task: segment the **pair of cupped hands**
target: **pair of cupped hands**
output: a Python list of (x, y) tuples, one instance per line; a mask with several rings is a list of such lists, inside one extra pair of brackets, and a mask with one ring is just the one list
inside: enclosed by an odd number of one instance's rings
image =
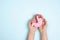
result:
[(47, 26), (47, 22), (46, 22), (45, 18), (42, 18), (44, 17), (40, 14), (38, 14), (34, 15), (34, 16), (29, 22), (29, 27), (31, 32), (35, 32), (37, 28), (38, 29), (39, 29), (40, 32), (42, 32), (46, 31)]

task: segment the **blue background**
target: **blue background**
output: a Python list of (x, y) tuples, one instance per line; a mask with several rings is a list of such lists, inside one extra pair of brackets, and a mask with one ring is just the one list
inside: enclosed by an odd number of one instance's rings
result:
[[(28, 34), (28, 30), (29, 30), (27, 25), (29, 18), (30, 20), (33, 16), (34, 15), (37, 13), (39, 13), (43, 15), (46, 19), (48, 24), (47, 32), (48, 38), (48, 40), (60, 40), (60, 0), (0, 0), (0, 40), (26, 40)], [(39, 33), (40, 34), (38, 30), (36, 30), (35, 34), (35, 38), (33, 39), (38, 40), (40, 39)]]

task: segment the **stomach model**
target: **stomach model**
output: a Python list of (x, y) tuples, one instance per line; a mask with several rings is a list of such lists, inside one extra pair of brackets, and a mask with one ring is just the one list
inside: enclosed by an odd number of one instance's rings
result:
[(36, 20), (37, 22), (36, 23), (32, 23), (33, 28), (34, 27), (38, 27), (42, 26), (43, 22), (43, 18), (42, 18), (38, 16), (36, 16)]

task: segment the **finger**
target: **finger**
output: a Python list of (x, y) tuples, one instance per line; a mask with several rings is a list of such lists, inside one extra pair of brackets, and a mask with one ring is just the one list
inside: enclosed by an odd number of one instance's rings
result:
[(47, 20), (43, 19), (43, 28), (46, 27), (47, 22), (45, 21)]
[(32, 20), (29, 21), (29, 26), (33, 25), (32, 24)]
[(29, 21), (29, 25), (32, 26), (32, 23), (35, 23), (35, 18), (33, 18)]
[(37, 22), (36, 21), (35, 17), (33, 17), (32, 20), (33, 23)]
[(43, 19), (43, 26), (46, 25), (46, 21), (47, 20)]

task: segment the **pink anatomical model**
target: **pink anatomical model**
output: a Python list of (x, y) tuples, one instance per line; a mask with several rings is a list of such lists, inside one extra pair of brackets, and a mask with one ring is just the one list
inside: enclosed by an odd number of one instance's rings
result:
[(33, 25), (31, 26), (38, 27), (42, 26), (43, 23), (43, 19), (41, 15), (37, 15), (35, 16), (36, 22), (31, 24)]

